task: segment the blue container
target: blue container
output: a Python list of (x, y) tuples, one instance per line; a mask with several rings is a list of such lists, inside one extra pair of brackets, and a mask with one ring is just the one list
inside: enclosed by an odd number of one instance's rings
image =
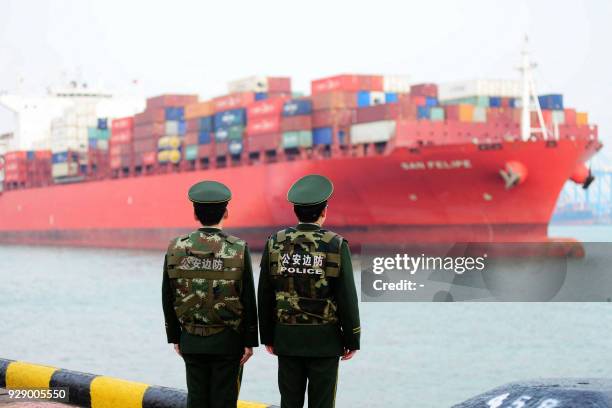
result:
[(213, 123), (213, 116), (206, 116), (208, 117), (203, 117), (199, 118), (198, 130), (203, 131), (212, 132), (214, 128)]
[(36, 159), (35, 158), (35, 152), (33, 151), (27, 151), (26, 156), (27, 154), (27, 159), (28, 161)]
[(433, 107), (438, 105), (438, 101), (437, 98), (433, 97), (426, 97), (426, 106), (429, 107)]
[(108, 129), (108, 120), (105, 118), (99, 118), (97, 121), (98, 125), (97, 126), (98, 129), (104, 129), (102, 130)]
[(358, 107), (366, 107), (370, 105), (370, 92), (368, 91), (359, 91), (357, 95), (357, 103)]
[(225, 142), (228, 140), (229, 134), (229, 130), (226, 128), (220, 128), (215, 131), (215, 141), (220, 142)]
[(181, 120), (178, 124), (178, 134), (182, 136), (185, 135), (186, 131), (186, 125), (185, 121)]
[(395, 93), (387, 92), (389, 93), (385, 93), (385, 103), (391, 103), (398, 102), (398, 95), (399, 94)]
[(168, 121), (179, 121), (184, 119), (184, 108), (180, 107), (166, 107), (165, 110), (165, 120)]
[(430, 113), (430, 107), (428, 106), (418, 106), (417, 109), (417, 119), (429, 119)]
[(59, 163), (63, 163), (67, 162), (67, 152), (61, 152), (59, 153), (54, 153), (52, 156), (52, 163), (55, 164)]
[(93, 149), (96, 149), (97, 147), (97, 139), (89, 139), (89, 147)]
[(541, 109), (559, 110), (563, 110), (563, 96), (560, 94), (549, 94), (547, 95), (542, 95), (538, 97), (539, 102)]
[(309, 100), (292, 100), (284, 103), (283, 109), (282, 116), (288, 117), (289, 116), (294, 116), (307, 115), (311, 114), (312, 110), (312, 102)]
[(228, 144), (228, 149), (231, 155), (237, 155), (241, 153), (243, 149), (243, 145), (242, 141), (235, 140), (231, 140)]
[(492, 107), (496, 108), (501, 107), (501, 97), (490, 97), (489, 100), (489, 106)]
[(333, 131), (331, 127), (327, 127), (323, 128), (317, 128), (313, 129), (313, 145), (327, 145), (332, 144), (333, 138)]
[(209, 144), (211, 141), (211, 136), (209, 131), (201, 130), (200, 129), (198, 136), (198, 144)]
[(226, 111), (217, 113), (214, 116), (214, 129), (224, 129), (236, 125), (245, 125), (245, 109), (234, 109)]
[(517, 103), (515, 102), (518, 101), (514, 98), (510, 98), (509, 101), (509, 107), (513, 108), (517, 107)]
[(264, 100), (268, 98), (268, 93), (264, 92), (257, 92), (259, 93), (255, 93), (254, 97), (255, 101), (257, 101)]

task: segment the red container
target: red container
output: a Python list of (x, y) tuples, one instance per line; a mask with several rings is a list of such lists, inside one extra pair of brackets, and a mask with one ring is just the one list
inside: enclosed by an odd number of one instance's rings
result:
[(152, 151), (150, 152), (144, 152), (140, 154), (141, 159), (143, 165), (152, 165), (156, 163), (157, 161), (157, 151)]
[(576, 119), (577, 115), (575, 109), (564, 109), (565, 117), (565, 124), (568, 125), (576, 125)]
[(134, 125), (136, 126), (145, 124), (149, 124), (157, 122), (165, 122), (165, 112), (164, 108), (150, 108), (141, 113), (134, 115)]
[(282, 133), (272, 133), (270, 134), (264, 134), (248, 137), (246, 145), (248, 152), (259, 152), (278, 149), (280, 145), (282, 137)]
[(311, 83), (311, 93), (313, 96), (322, 93), (334, 91), (352, 91), (354, 92), (362, 90), (373, 91), (383, 91), (383, 80), (382, 76), (362, 75), (339, 75), (337, 76), (330, 77), (314, 80)]
[(148, 138), (154, 137), (152, 138), (159, 138), (165, 134), (165, 122), (159, 123), (152, 123), (140, 125), (135, 126), (134, 131), (134, 140)]
[(239, 108), (244, 108), (255, 101), (255, 97), (253, 92), (244, 92), (242, 93), (236, 93), (222, 96), (214, 98), (213, 101), (214, 107), (216, 112), (219, 112)]
[(291, 77), (267, 77), (268, 87), (268, 93), (282, 92), (291, 93)]
[(37, 161), (42, 160), (51, 160), (52, 154), (51, 150), (39, 150), (35, 151), (35, 158)]
[(389, 104), (385, 104), (367, 107), (360, 108), (356, 110), (356, 123), (360, 123), (397, 119), (400, 113), (400, 107), (399, 103), (391, 103)]
[(155, 138), (148, 138), (144, 139), (134, 140), (134, 152), (137, 153), (141, 153), (150, 151), (155, 150), (157, 150), (157, 144), (158, 140)]
[(199, 96), (195, 95), (164, 94), (156, 97), (148, 98), (146, 104), (147, 109), (159, 108), (177, 106), (184, 106), (189, 104), (198, 103), (198, 97)]
[(211, 156), (212, 152), (213, 144), (208, 144), (204, 145), (199, 145), (198, 148), (198, 158), (203, 158)]
[(120, 129), (113, 131), (110, 139), (111, 143), (122, 144), (127, 144), (131, 142), (133, 137), (133, 129), (131, 128), (127, 128), (125, 129)]
[(186, 120), (186, 131), (189, 132), (198, 132), (199, 130), (199, 126), (200, 120), (199, 118), (196, 118), (192, 119)]
[(430, 83), (425, 83), (423, 84), (418, 84), (410, 86), (410, 94), (416, 96), (434, 97), (437, 98), (438, 94), (438, 88), (436, 84)]
[(123, 117), (125, 118), (120, 118), (112, 120), (111, 127), (111, 134), (114, 134), (116, 131), (129, 129), (133, 128), (134, 124), (134, 117)]
[(124, 155), (131, 155), (133, 151), (133, 145), (131, 144), (120, 144), (122, 143), (117, 144), (111, 143), (111, 144), (109, 148), (109, 155), (113, 156)]
[(301, 115), (303, 116), (283, 117), (280, 124), (282, 133), (283, 132), (291, 131), (308, 130), (312, 128), (312, 119), (310, 115)]
[(10, 152), (7, 152), (4, 157), (6, 161), (7, 162), (21, 160), (26, 160), (27, 158), (27, 152), (25, 151), (14, 151)]
[(281, 120), (280, 115), (275, 117), (267, 117), (255, 119), (249, 119), (247, 127), (247, 134), (251, 136), (255, 135), (259, 135), (272, 133), (276, 133), (280, 132)]
[(184, 137), (184, 142), (183, 140), (184, 145), (197, 145), (199, 140), (199, 133), (197, 132), (187, 132)]
[(275, 116), (280, 117), (283, 107), (283, 105), (287, 98), (269, 98), (264, 100), (254, 102), (248, 105), (247, 110), (247, 122), (251, 121), (258, 118), (271, 117)]
[(216, 143), (215, 146), (215, 152), (216, 156), (223, 156), (227, 154), (228, 152), (228, 143)]
[(357, 92), (329, 92), (315, 95), (311, 97), (314, 110), (357, 108)]

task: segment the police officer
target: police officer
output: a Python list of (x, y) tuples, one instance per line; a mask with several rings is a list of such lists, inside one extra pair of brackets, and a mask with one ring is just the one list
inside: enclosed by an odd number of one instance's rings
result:
[(191, 186), (188, 196), (193, 203), (195, 217), (203, 227), (189, 234), (171, 240), (165, 259), (162, 288), (162, 297), (168, 343), (172, 343), (177, 353), (182, 356), (185, 362), (188, 394), (188, 407), (207, 408), (236, 408), (243, 366), (253, 353), (252, 348), (258, 346), (256, 301), (249, 250), (244, 241), (222, 231), (223, 222), (228, 216), (227, 204), (231, 198), (231, 192), (225, 185), (212, 181), (204, 181)]
[(349, 248), (346, 240), (336, 233), (322, 228), (327, 214), (327, 201), (333, 193), (333, 186), (330, 180), (320, 175), (308, 175), (295, 182), (288, 193), (288, 200), (294, 204), (294, 211), (299, 221), (297, 226), (279, 231), (268, 239), (262, 258), (258, 292), (260, 332), (262, 342), (270, 353), (278, 355), (278, 380), (282, 408), (303, 408), (306, 387), (308, 383), (308, 407), (313, 408), (334, 408), (339, 360), (350, 360), (360, 347), (360, 329), (358, 303)]

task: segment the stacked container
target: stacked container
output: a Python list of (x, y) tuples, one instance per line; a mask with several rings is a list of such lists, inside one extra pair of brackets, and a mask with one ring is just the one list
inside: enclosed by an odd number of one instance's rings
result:
[(53, 152), (52, 157), (52, 176), (55, 182), (57, 183), (74, 179), (76, 177), (80, 177), (85, 174), (87, 167), (87, 159), (85, 153), (74, 150), (68, 150), (60, 152)]
[(184, 139), (184, 149), (183, 153), (184, 159), (188, 162), (193, 162), (199, 159), (209, 158), (212, 154), (213, 138), (212, 136), (213, 132), (214, 106), (211, 101), (206, 101), (185, 106), (185, 113), (186, 133)]
[[(145, 169), (153, 170), (158, 162), (158, 152), (159, 142), (162, 137), (167, 136), (180, 138), (180, 133), (185, 133), (185, 125), (183, 120), (184, 106), (197, 102), (197, 95), (163, 95), (147, 99), (147, 105), (145, 111), (134, 116), (134, 128), (133, 163), (135, 170)], [(168, 162), (171, 158), (176, 158), (176, 152), (174, 153), (163, 153), (161, 158)], [(176, 145), (176, 140), (164, 139), (161, 145), (166, 147)], [(172, 148), (164, 150), (181, 150)], [(180, 160), (180, 152), (177, 159)]]
[(92, 127), (97, 127), (97, 122), (96, 105), (91, 103), (80, 103), (65, 109), (62, 116), (52, 121), (51, 126), (51, 136), (50, 143), (52, 151), (57, 152), (72, 150), (83, 152), (88, 151), (88, 141), (89, 133), (88, 129)]
[(287, 77), (276, 77), (252, 76), (243, 79), (232, 81), (228, 83), (228, 90), (230, 94), (248, 92), (252, 92), (254, 100), (257, 101), (279, 97), (289, 97), (291, 93), (291, 79)]
[(160, 164), (164, 164), (169, 163), (178, 164), (181, 158), (182, 142), (186, 129), (184, 118), (184, 108), (173, 106), (164, 108), (164, 116), (165, 120), (164, 125), (164, 135), (159, 139), (157, 144), (158, 152), (157, 159)]
[(38, 150), (36, 151), (16, 151), (6, 153), (4, 157), (4, 179), (3, 183), (6, 190), (20, 188), (48, 186), (51, 182), (51, 150)]
[(247, 113), (247, 121), (246, 144), (250, 153), (258, 153), (276, 151), (280, 146), (282, 138), (281, 125), (281, 120), (283, 117), (283, 108), (287, 99), (283, 97), (275, 97), (255, 102), (248, 106)]
[(129, 174), (132, 165), (133, 153), (134, 119), (133, 117), (126, 117), (112, 120), (111, 127), (111, 133), (109, 151), (109, 165), (114, 175), (125, 174)]
[(292, 149), (312, 147), (313, 143), (312, 132), (312, 100), (305, 98), (300, 99), (295, 99), (284, 102), (283, 106), (281, 123), (282, 139), (281, 144), (284, 150)]

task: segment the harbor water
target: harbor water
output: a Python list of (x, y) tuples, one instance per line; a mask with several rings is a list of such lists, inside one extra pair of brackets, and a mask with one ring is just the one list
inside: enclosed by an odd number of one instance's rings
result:
[[(350, 361), (341, 363), (337, 407), (402, 407), (433, 408), (446, 407), (506, 382), (547, 377), (612, 377), (610, 329), (612, 322), (612, 305), (607, 303), (361, 303), (362, 333), (362, 350)], [(0, 332), (0, 357), (27, 361), (177, 388), (185, 388), (183, 361), (166, 342), (161, 304), (161, 287), (163, 252), (11, 246), (0, 247), (0, 306), (2, 321)], [(240, 399), (279, 404), (276, 382), (276, 359), (260, 347), (245, 368)], [(584, 241), (612, 241), (612, 226), (551, 227), (551, 236), (572, 236)], [(257, 281), (259, 256), (253, 254), (254, 270)], [(358, 269), (354, 274), (359, 285)]]

